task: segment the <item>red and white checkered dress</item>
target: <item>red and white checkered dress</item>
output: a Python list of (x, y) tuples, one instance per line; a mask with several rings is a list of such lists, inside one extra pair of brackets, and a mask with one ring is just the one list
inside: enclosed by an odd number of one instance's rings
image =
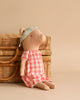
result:
[(34, 50), (32, 51), (24, 51), (21, 57), (21, 59), (26, 59), (26, 63), (24, 73), (25, 71), (25, 75), (21, 77), (23, 78), (22, 79), (26, 85), (26, 86), (31, 87), (32, 87), (37, 83), (43, 81), (50, 81), (50, 82), (53, 80), (50, 80), (45, 76), (43, 67), (42, 54), (40, 51), (41, 50)]

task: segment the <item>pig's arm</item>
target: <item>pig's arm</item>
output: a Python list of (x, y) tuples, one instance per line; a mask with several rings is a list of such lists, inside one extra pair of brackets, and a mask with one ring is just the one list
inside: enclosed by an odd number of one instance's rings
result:
[(20, 76), (24, 76), (24, 72), (26, 61), (26, 59), (21, 59), (21, 63), (20, 72)]

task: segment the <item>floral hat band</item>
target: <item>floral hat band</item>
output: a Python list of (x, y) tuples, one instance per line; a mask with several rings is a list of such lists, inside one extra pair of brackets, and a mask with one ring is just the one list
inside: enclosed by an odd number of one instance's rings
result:
[(20, 42), (19, 47), (20, 47), (22, 42), (29, 34), (30, 33), (34, 30), (36, 29), (33, 27), (28, 27), (30, 28), (26, 28), (22, 35), (20, 39)]

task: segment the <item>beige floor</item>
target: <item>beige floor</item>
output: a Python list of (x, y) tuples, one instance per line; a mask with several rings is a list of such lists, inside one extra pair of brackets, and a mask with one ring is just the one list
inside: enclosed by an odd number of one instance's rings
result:
[(59, 72), (60, 73), (55, 73), (54, 76), (54, 81), (56, 85), (56, 87), (53, 91), (53, 89), (48, 91), (45, 91), (34, 88), (28, 88), (23, 85), (25, 84), (15, 84), (17, 83), (12, 84), (4, 83), (0, 83), (0, 100), (80, 100), (80, 72), (76, 72), (70, 73), (72, 72), (68, 73), (70, 72), (63, 73)]

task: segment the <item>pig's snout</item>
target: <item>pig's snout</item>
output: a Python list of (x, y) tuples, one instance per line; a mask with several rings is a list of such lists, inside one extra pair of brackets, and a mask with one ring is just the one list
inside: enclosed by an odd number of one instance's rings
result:
[(45, 42), (46, 40), (46, 36), (44, 34), (40, 34), (40, 40), (41, 44)]

